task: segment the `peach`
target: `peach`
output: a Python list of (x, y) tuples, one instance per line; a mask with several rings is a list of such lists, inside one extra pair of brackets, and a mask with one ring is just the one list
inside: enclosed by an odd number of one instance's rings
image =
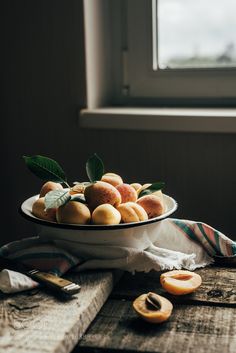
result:
[(35, 217), (49, 221), (53, 221), (56, 222), (56, 210), (55, 208), (49, 209), (46, 212), (45, 207), (44, 197), (40, 197), (33, 203), (32, 208), (32, 213)]
[(56, 218), (58, 223), (82, 224), (86, 224), (90, 222), (91, 216), (91, 214), (89, 208), (84, 204), (80, 202), (76, 201), (69, 201), (69, 202), (63, 205), (58, 208), (56, 214)]
[(72, 195), (76, 194), (80, 193), (78, 194), (83, 194), (85, 189), (85, 185), (81, 184), (77, 184), (73, 186), (70, 190), (70, 194)]
[(92, 214), (92, 222), (95, 224), (107, 225), (112, 224), (119, 224), (121, 220), (121, 216), (119, 212), (110, 204), (104, 204), (100, 205), (96, 208), (95, 209)]
[(40, 191), (40, 197), (44, 197), (49, 191), (58, 190), (63, 190), (63, 188), (61, 184), (60, 183), (56, 183), (51, 181), (49, 181), (44, 184), (43, 185)]
[(138, 195), (142, 187), (143, 186), (139, 183), (131, 183), (133, 184), (129, 184), (136, 190), (137, 194)]
[(121, 202), (121, 196), (118, 190), (112, 185), (108, 183), (101, 181), (99, 181), (95, 183), (90, 185), (85, 188), (84, 195), (90, 209), (94, 209), (98, 206), (102, 204), (107, 203), (113, 205), (114, 207), (118, 206)]
[[(160, 197), (160, 198), (163, 203), (163, 194), (161, 190), (156, 190), (158, 191), (155, 191), (150, 194), (155, 195), (159, 197)], [(142, 188), (138, 190), (138, 195), (144, 190), (151, 186), (153, 184), (147, 183), (149, 184), (145, 184), (141, 187)]]
[(126, 202), (128, 203), (123, 203), (118, 206), (117, 209), (120, 212), (122, 221), (125, 223), (134, 222), (144, 221), (148, 219), (148, 216), (146, 212), (141, 206), (136, 203), (132, 202)]
[(191, 293), (194, 291), (201, 285), (202, 281), (201, 276), (196, 273), (190, 271), (184, 270), (174, 270), (161, 274), (160, 278), (160, 282), (162, 286), (168, 293), (176, 295), (183, 295)]
[(150, 195), (146, 195), (142, 197), (137, 200), (137, 204), (138, 204), (144, 208), (148, 215), (149, 220), (151, 218), (153, 218), (162, 215), (164, 212), (164, 207), (163, 203), (158, 196), (151, 194)]
[(164, 297), (152, 292), (150, 292), (146, 294), (143, 294), (134, 300), (133, 305), (134, 309), (141, 318), (151, 323), (161, 323), (165, 321), (169, 318), (171, 314), (173, 309), (173, 305), (172, 304), (169, 300)]
[(123, 183), (123, 182), (122, 178), (118, 175), (114, 173), (107, 173), (102, 176), (101, 181), (102, 181), (106, 182), (116, 187), (117, 186)]
[(135, 202), (137, 199), (137, 192), (131, 185), (123, 183), (123, 184), (118, 185), (116, 188), (119, 192), (121, 195), (122, 203), (131, 202)]

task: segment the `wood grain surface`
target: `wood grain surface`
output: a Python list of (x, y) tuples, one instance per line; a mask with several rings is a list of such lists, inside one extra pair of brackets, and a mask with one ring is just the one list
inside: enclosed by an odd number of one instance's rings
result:
[(117, 351), (128, 352), (145, 352), (172, 353), (235, 353), (236, 349), (236, 310), (226, 307), (182, 305), (174, 306), (173, 314), (168, 321), (160, 325), (150, 324), (140, 319), (133, 310), (131, 301), (110, 299), (104, 306), (100, 313), (94, 321), (74, 352), (99, 352), (99, 350), (113, 352)]
[(132, 299), (141, 294), (149, 291), (153, 291), (165, 296), (169, 297), (172, 301), (182, 303), (191, 303), (204, 304), (208, 303), (225, 305), (236, 306), (236, 269), (225, 267), (226, 268), (212, 266), (194, 271), (202, 276), (202, 286), (195, 292), (190, 295), (180, 296), (179, 297), (168, 295), (161, 287), (159, 279), (161, 273), (153, 271), (145, 274), (141, 273), (137, 273), (133, 275), (129, 273), (125, 273), (121, 281), (117, 284), (112, 293), (113, 298), (121, 298)]
[(66, 353), (70, 352), (82, 336), (89, 325), (93, 320), (109, 295), (114, 285), (114, 282), (119, 274), (108, 271), (94, 272), (89, 272), (78, 275), (74, 275), (70, 277), (73, 281), (81, 284), (81, 291), (70, 300), (60, 300), (38, 289), (20, 294), (12, 295), (2, 295), (0, 299), (0, 352), (11, 353), (33, 353), (51, 352)]
[[(160, 273), (155, 272), (130, 274), (125, 273), (112, 292), (108, 300), (85, 334), (73, 353), (81, 352), (85, 353), (110, 352), (147, 352), (170, 353), (236, 353), (236, 272), (234, 268), (223, 268), (212, 266), (195, 271), (202, 275), (203, 282), (201, 287), (194, 294), (175, 297), (168, 295), (161, 288), (159, 282)], [(154, 291), (170, 299), (174, 307), (173, 312), (168, 321), (159, 325), (147, 323), (137, 316), (132, 307), (132, 302), (138, 296), (149, 291)]]

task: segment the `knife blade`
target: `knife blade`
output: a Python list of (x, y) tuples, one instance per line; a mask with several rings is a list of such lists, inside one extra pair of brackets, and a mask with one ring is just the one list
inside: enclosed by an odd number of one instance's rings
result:
[(16, 271), (24, 274), (48, 288), (54, 291), (55, 293), (64, 295), (69, 296), (79, 293), (81, 287), (79, 285), (61, 277), (59, 277), (53, 274), (35, 269), (31, 269), (26, 265), (21, 263), (16, 260), (11, 259), (0, 256), (0, 269), (6, 268), (7, 269)]

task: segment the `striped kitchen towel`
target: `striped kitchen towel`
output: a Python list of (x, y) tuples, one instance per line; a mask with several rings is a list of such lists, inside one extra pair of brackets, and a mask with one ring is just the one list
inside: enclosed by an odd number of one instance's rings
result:
[[(157, 223), (156, 226), (156, 238), (143, 250), (132, 248), (115, 246), (80, 244), (75, 247), (65, 241), (55, 240), (46, 241), (38, 237), (27, 238), (7, 244), (0, 248), (0, 256), (15, 259), (32, 268), (36, 268), (43, 271), (48, 271), (60, 276), (70, 270), (77, 271), (82, 271), (88, 269), (119, 269), (133, 272), (137, 271), (164, 270), (179, 269), (183, 268), (191, 270), (208, 265), (216, 261), (221, 261), (228, 262), (232, 265), (236, 263), (236, 242), (232, 240), (217, 230), (204, 223), (185, 220), (173, 219), (169, 218)], [(6, 293), (16, 292), (33, 288), (38, 284), (26, 276), (10, 270), (5, 269), (0, 272), (0, 290)]]

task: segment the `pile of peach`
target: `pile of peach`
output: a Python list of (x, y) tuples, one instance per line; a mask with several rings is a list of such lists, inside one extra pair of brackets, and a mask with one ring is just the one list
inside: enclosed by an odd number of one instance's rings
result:
[[(146, 321), (153, 323), (161, 323), (167, 320), (171, 315), (173, 309), (173, 305), (169, 300), (164, 297), (152, 292), (148, 292), (150, 293), (140, 295), (139, 297), (134, 300), (133, 305), (134, 309), (140, 317)], [(182, 295), (189, 294), (193, 292), (201, 285), (202, 281), (201, 276), (196, 273), (190, 271), (184, 270), (174, 270), (162, 274), (160, 277), (160, 282), (165, 291), (173, 295)]]
[(59, 223), (82, 224), (87, 224), (106, 225), (144, 221), (162, 215), (165, 211), (165, 207), (161, 190), (156, 191), (151, 194), (139, 197), (140, 192), (149, 187), (151, 184), (142, 185), (138, 183), (128, 184), (123, 182), (122, 178), (118, 175), (113, 173), (105, 173), (101, 180), (81, 188), (81, 184), (73, 186), (69, 192), (74, 196), (83, 194), (85, 202), (81, 202), (72, 199), (68, 202), (56, 209), (54, 208), (45, 210), (44, 196), (50, 191), (63, 189), (60, 183), (49, 182), (45, 183), (41, 189), (39, 199), (35, 201), (32, 208), (32, 212), (36, 217), (50, 221), (56, 221)]

